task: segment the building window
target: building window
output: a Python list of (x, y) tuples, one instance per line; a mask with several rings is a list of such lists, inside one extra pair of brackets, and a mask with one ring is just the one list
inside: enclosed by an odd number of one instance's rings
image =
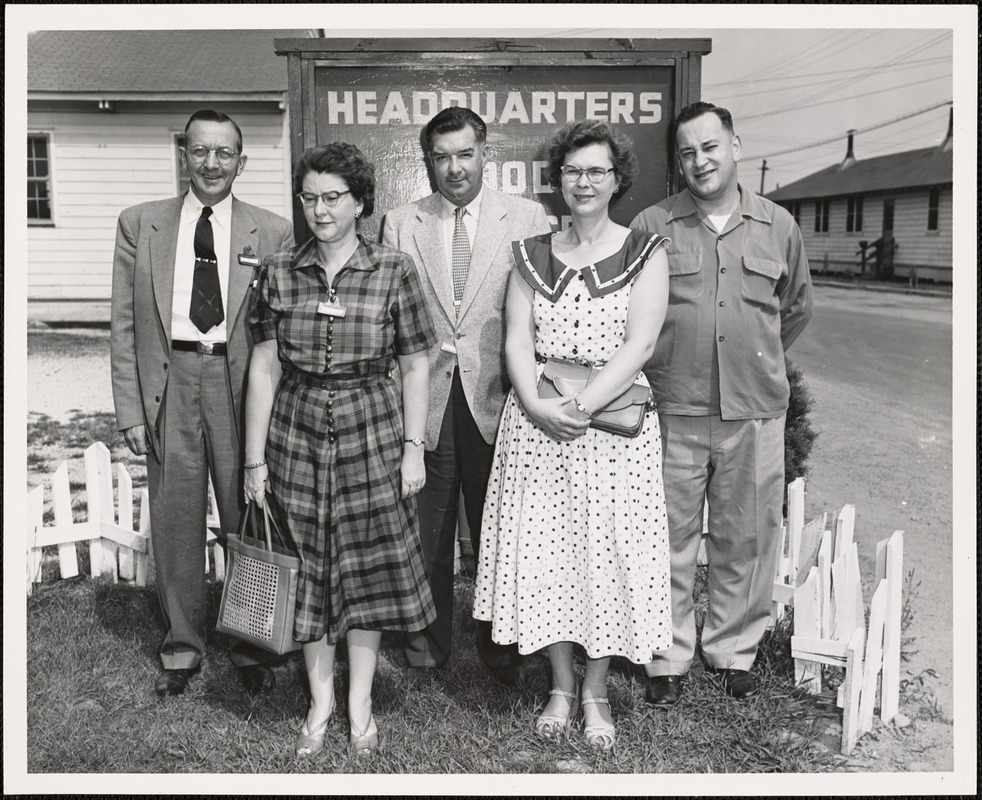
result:
[(847, 209), (846, 232), (862, 232), (863, 203), (863, 197), (860, 195), (854, 195), (847, 198)]
[(928, 221), (927, 229), (930, 231), (935, 231), (939, 230), (939, 217), (940, 195), (940, 189), (933, 188), (929, 190)]
[(48, 134), (29, 134), (27, 140), (27, 214), (29, 223), (49, 223), (53, 222), (52, 209), (50, 139)]
[(183, 131), (174, 135), (174, 153), (176, 168), (176, 183), (178, 196), (182, 196), (188, 191), (190, 184), (188, 173), (182, 166), (179, 149), (185, 145), (185, 136)]
[(792, 215), (796, 223), (800, 225), (800, 213), (801, 205), (799, 200), (789, 200), (782, 203), (783, 207)]
[(815, 204), (815, 225), (814, 229), (816, 233), (827, 233), (829, 230), (829, 214), (830, 202), (828, 198), (823, 200), (817, 200)]

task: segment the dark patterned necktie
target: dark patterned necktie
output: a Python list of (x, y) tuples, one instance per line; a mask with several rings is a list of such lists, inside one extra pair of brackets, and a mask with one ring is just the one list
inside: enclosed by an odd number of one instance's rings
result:
[(460, 301), (463, 294), (469, 268), (471, 254), (469, 237), (463, 219), (466, 209), (459, 207), (455, 209), (455, 222), (452, 240), (452, 269), (455, 310), (459, 311)]
[(194, 238), (195, 263), (189, 316), (192, 322), (203, 334), (224, 320), (223, 301), (214, 244), (213, 228), (210, 219), (213, 208), (205, 206), (202, 211), (196, 226)]

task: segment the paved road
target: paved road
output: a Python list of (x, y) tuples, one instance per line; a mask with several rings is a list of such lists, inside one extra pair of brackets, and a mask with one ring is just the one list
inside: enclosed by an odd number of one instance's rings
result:
[(952, 711), (952, 431), (952, 300), (818, 287), (814, 318), (789, 355), (803, 370), (815, 402), (811, 420), (820, 434), (811, 457), (807, 486), (806, 519), (827, 511), (833, 513), (849, 502), (857, 506), (857, 532), (867, 603), (871, 597), (875, 543), (899, 529), (905, 531), (905, 572), (915, 569), (914, 582), (921, 581), (913, 606), (915, 617), (908, 633), (915, 638), (908, 648), (919, 652), (901, 668), (914, 674), (929, 667), (939, 672), (938, 695), (947, 714)]

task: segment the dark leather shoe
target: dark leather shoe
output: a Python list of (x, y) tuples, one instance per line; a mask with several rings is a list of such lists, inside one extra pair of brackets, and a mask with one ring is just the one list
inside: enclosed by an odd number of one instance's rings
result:
[(253, 664), (249, 665), (244, 665), (239, 668), (244, 686), (248, 694), (254, 696), (264, 692), (271, 691), (275, 685), (275, 678), (272, 670), (267, 664)]
[(726, 694), (738, 700), (744, 699), (757, 694), (758, 690), (755, 678), (749, 671), (734, 669), (720, 669), (715, 671), (721, 680)]
[(646, 694), (646, 699), (648, 703), (657, 708), (665, 709), (676, 704), (680, 699), (682, 692), (682, 675), (660, 675), (649, 678)]
[(516, 687), (522, 682), (522, 673), (520, 665), (512, 665), (506, 664), (491, 667), (492, 673), (499, 684), (510, 687)]
[(194, 668), (187, 668), (165, 669), (158, 678), (155, 684), (155, 693), (161, 697), (181, 695), (186, 689), (192, 676), (198, 672), (200, 668), (196, 667)]

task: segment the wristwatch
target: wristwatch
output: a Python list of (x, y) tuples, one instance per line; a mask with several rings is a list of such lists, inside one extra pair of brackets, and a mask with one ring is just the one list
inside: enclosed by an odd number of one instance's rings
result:
[(410, 439), (404, 439), (404, 443), (410, 443), (417, 446), (421, 446), (424, 445), (424, 439), (419, 437), (415, 437)]
[(588, 412), (586, 408), (577, 396), (574, 400), (577, 411), (589, 417), (592, 415)]

